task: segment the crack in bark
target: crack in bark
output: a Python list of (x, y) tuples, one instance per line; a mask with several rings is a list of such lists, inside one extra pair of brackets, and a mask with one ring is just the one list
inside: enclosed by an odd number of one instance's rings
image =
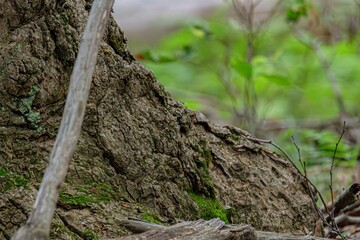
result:
[(227, 165), (227, 161), (223, 157), (218, 154), (211, 151), (213, 159), (213, 164), (221, 170), (225, 176), (230, 178), (231, 176), (231, 175), (227, 169), (230, 168)]
[(17, 200), (11, 199), (9, 198), (8, 200), (13, 206), (21, 211), (21, 213), (25, 215), (26, 217), (27, 219), (29, 215), (29, 213), (21, 204), (16, 201)]
[(84, 233), (72, 225), (67, 221), (65, 217), (60, 214), (57, 214), (60, 219), (63, 223), (66, 228), (70, 231), (77, 235), (78, 236), (83, 239), (87, 239), (85, 235), (84, 237)]
[(12, 238), (7, 234), (5, 234), (7, 233), (3, 231), (2, 233), (6, 240), (10, 240)]
[(122, 168), (118, 162), (117, 163), (114, 156), (110, 151), (106, 150), (104, 150), (103, 154), (103, 158), (107, 159), (110, 165), (115, 171), (116, 173), (120, 175), (124, 173), (124, 171), (123, 166)]
[(67, 211), (75, 209), (81, 210), (82, 209), (91, 209), (91, 207), (86, 205), (85, 206), (83, 205), (76, 205), (68, 203), (65, 203), (59, 200), (57, 203), (57, 207), (62, 209), (66, 211)]
[(10, 240), (11, 238), (12, 237), (8, 235), (5, 231), (6, 227), (1, 220), (0, 218), (0, 223), (3, 227), (1, 231), (2, 235), (4, 236), (6, 240)]

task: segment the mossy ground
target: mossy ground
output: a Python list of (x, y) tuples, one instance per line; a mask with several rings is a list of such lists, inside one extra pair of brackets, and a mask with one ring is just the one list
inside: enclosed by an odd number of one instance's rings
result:
[(99, 239), (100, 235), (99, 237), (99, 234), (89, 229), (86, 229), (85, 231), (80, 234), (83, 239)]
[(228, 224), (229, 220), (227, 216), (227, 212), (218, 200), (214, 198), (205, 198), (204, 196), (190, 192), (189, 194), (198, 206), (200, 210), (199, 214), (201, 218), (205, 219), (206, 220), (215, 218), (219, 218)]
[(99, 184), (87, 184), (81, 185), (76, 188), (76, 193), (74, 194), (69, 194), (65, 187), (61, 192), (59, 198), (59, 200), (65, 203), (67, 203), (71, 205), (79, 206), (83, 206), (92, 203), (106, 202), (110, 202), (113, 197), (112, 191), (113, 192), (111, 185), (110, 185), (106, 183), (101, 183)]
[(13, 173), (10, 172), (5, 169), (0, 167), (0, 192), (3, 192), (13, 188), (21, 187), (25, 187), (28, 183), (29, 181), (25, 178), (17, 174)]
[(163, 224), (162, 220), (161, 222), (158, 216), (156, 215), (158, 214), (150, 213), (146, 213), (142, 215), (142, 219), (145, 221), (157, 224), (159, 224), (163, 225)]

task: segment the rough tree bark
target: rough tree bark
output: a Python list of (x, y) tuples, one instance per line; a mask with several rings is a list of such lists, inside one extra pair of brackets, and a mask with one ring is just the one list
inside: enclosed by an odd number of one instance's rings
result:
[(92, 77), (96, 62), (99, 46), (109, 18), (111, 9), (113, 5), (114, 0), (98, 0), (93, 3), (87, 23), (71, 77), (70, 82), (69, 92), (67, 96), (61, 123), (60, 128), (50, 155), (48, 168), (47, 167), (32, 211), (25, 225), (17, 231), (12, 238), (13, 240), (22, 239), (36, 240), (37, 239), (48, 239), (50, 234), (50, 227), (62, 185), (63, 185), (75, 148), (79, 138), (90, 88)]
[[(179, 219), (220, 218), (233, 223), (248, 223), (258, 230), (289, 232), (303, 232), (311, 229), (316, 218), (310, 199), (306, 194), (304, 180), (290, 164), (264, 146), (253, 141), (246, 132), (234, 127), (222, 127), (211, 123), (200, 113), (189, 110), (171, 98), (151, 72), (136, 62), (127, 50), (124, 35), (111, 18), (101, 45), (81, 134), (64, 188), (61, 193), (52, 224), (51, 237), (58, 239), (109, 237), (119, 237), (129, 233), (119, 224), (121, 220), (132, 217), (175, 223)], [(33, 205), (37, 189), (59, 126), (72, 68), (91, 5), (91, 0), (68, 0), (10, 1), (0, 0), (0, 89), (0, 204), (0, 238), (9, 239), (20, 226), (24, 224)]]

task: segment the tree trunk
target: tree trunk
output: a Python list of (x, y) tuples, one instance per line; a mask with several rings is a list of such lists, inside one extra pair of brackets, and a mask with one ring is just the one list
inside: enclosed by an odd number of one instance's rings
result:
[(69, 165), (73, 156), (80, 134), (90, 88), (92, 77), (96, 62), (98, 51), (102, 37), (108, 21), (113, 4), (113, 0), (97, 0), (93, 3), (80, 46), (70, 81), (69, 92), (67, 96), (61, 123), (56, 139), (49, 158), (49, 164), (46, 169), (33, 209), (25, 225), (19, 229), (11, 239), (14, 240), (27, 240), (48, 239), (50, 232), (50, 227), (61, 189), (66, 177)]
[[(57, 239), (109, 237), (118, 237), (128, 234), (127, 230), (119, 225), (120, 221), (129, 217), (174, 223), (179, 219), (190, 219), (219, 217), (228, 222), (250, 224), (258, 230), (289, 232), (302, 232), (313, 227), (316, 217), (310, 199), (306, 194), (304, 180), (290, 164), (264, 146), (253, 141), (247, 133), (235, 127), (221, 127), (211, 123), (201, 113), (192, 111), (170, 97), (151, 72), (136, 62), (127, 50), (124, 35), (111, 18), (101, 45), (81, 134), (64, 188), (61, 193), (52, 224), (51, 237)], [(9, 239), (20, 226), (24, 224), (34, 202), (37, 189), (59, 126), (72, 69), (78, 49), (80, 37), (84, 29), (92, 0), (8, 1), (0, 0), (0, 27), (2, 31), (0, 38), (0, 193), (0, 238)]]

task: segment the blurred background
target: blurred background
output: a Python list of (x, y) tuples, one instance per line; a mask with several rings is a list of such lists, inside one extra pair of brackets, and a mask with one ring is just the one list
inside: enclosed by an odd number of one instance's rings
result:
[[(117, 0), (114, 6), (114, 16), (127, 37), (130, 50), (139, 61), (153, 71), (156, 76), (174, 98), (182, 102), (189, 108), (203, 112), (209, 119), (221, 125), (230, 124), (241, 128), (260, 138), (273, 140), (287, 152), (300, 168), (305, 163), (308, 168), (308, 175), (329, 200), (329, 169), (334, 158), (334, 174), (335, 182), (333, 188), (337, 193), (354, 181), (360, 182), (360, 172), (357, 166), (358, 162), (360, 134), (359, 116), (360, 108), (360, 43), (359, 38), (360, 16), (360, 0), (317, 0), (313, 1), (301, 0), (195, 0), (170, 1), (166, 0)], [(334, 156), (335, 147), (343, 130), (344, 121), (346, 121), (346, 130)], [(301, 150), (301, 165), (297, 150), (293, 145), (294, 140)]]

